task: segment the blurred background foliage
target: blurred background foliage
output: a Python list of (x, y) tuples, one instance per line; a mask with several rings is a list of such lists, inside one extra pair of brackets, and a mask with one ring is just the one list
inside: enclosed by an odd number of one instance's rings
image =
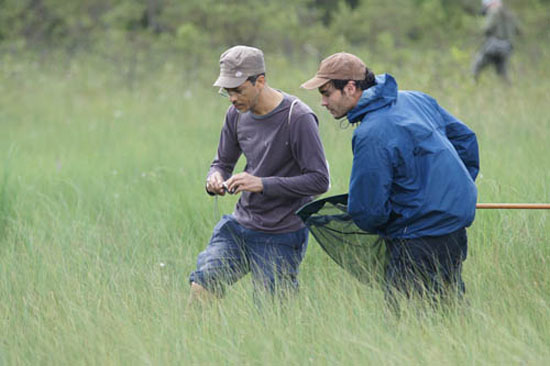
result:
[[(39, 55), (42, 61), (52, 59), (47, 56), (57, 55), (59, 62), (66, 62), (74, 57), (85, 57), (98, 62), (107, 61), (129, 80), (162, 67), (178, 67), (187, 79), (197, 78), (206, 65), (210, 74), (216, 68), (219, 54), (232, 45), (245, 44), (260, 47), (267, 53), (281, 55), (291, 63), (313, 58), (316, 62), (334, 51), (361, 49), (376, 53), (406, 61), (402, 49), (427, 50), (446, 50), (456, 57), (465, 59), (481, 41), (479, 0), (231, 0), (223, 1), (209, 0), (0, 0), (0, 62), (19, 57), (23, 53)], [(533, 44), (550, 44), (550, 0), (509, 0), (505, 3), (515, 11), (523, 24), (528, 24), (526, 31)]]

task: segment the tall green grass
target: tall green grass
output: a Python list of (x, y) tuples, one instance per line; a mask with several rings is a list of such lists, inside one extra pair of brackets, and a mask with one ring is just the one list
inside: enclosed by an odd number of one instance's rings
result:
[[(231, 212), (237, 197), (221, 197), (217, 203), (203, 192), (205, 175), (215, 151), (227, 104), (210, 86), (216, 71), (207, 79), (182, 77), (176, 68), (165, 68), (129, 84), (119, 75), (87, 61), (74, 60), (60, 66), (15, 59), (2, 64), (0, 75), (0, 318), (0, 365), (71, 364), (468, 364), (546, 364), (550, 357), (550, 257), (548, 213), (543, 211), (478, 211), (474, 225), (469, 229), (470, 249), (464, 270), (468, 305), (445, 311), (420, 311), (421, 304), (410, 303), (399, 319), (386, 312), (381, 288), (361, 285), (330, 261), (312, 239), (301, 270), (300, 295), (285, 304), (255, 306), (248, 277), (229, 289), (226, 298), (198, 312), (183, 313), (189, 295), (187, 279), (220, 214)], [(379, 55), (362, 54), (378, 72), (392, 72), (403, 88), (425, 90), (477, 132), (480, 144), (481, 174), (478, 180), (479, 202), (550, 202), (549, 158), (550, 125), (548, 52), (538, 62), (518, 53), (513, 65), (513, 85), (502, 85), (489, 70), (476, 87), (469, 78), (463, 55), (427, 53), (420, 55), (403, 53), (404, 63), (397, 59), (387, 64)], [(300, 96), (319, 113), (322, 135), (333, 178), (330, 194), (345, 193), (351, 165), (350, 128), (344, 129), (319, 107), (319, 95), (297, 89), (315, 71), (316, 63), (298, 66), (268, 55), (270, 84)]]

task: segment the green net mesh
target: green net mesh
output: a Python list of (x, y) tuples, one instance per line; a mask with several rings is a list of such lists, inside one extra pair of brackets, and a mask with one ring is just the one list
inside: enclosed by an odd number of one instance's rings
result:
[(355, 225), (351, 217), (347, 212), (347, 199), (349, 195), (345, 194), (326, 198), (309, 203), (298, 210), (297, 214), (304, 222), (322, 249), (340, 266), (362, 282), (366, 283), (379, 280), (383, 278), (385, 268), (388, 260), (384, 240), (379, 236), (365, 232)]

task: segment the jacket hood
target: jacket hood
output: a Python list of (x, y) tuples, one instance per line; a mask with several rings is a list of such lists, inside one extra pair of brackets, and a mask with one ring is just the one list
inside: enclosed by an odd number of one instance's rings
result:
[(368, 89), (364, 90), (356, 106), (348, 112), (347, 117), (348, 121), (353, 124), (361, 121), (366, 113), (374, 111), (394, 102), (397, 98), (397, 94), (398, 88), (397, 83), (393, 76), (386, 74), (377, 75), (375, 80), (376, 84)]

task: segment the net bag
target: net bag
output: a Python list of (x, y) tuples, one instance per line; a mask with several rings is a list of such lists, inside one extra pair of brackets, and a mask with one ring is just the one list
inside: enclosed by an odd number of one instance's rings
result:
[(388, 261), (384, 240), (380, 236), (363, 231), (354, 223), (351, 217), (347, 212), (347, 193), (322, 199), (306, 204), (295, 213), (301, 218), (323, 250), (340, 266), (363, 283), (382, 280), (384, 271)]

